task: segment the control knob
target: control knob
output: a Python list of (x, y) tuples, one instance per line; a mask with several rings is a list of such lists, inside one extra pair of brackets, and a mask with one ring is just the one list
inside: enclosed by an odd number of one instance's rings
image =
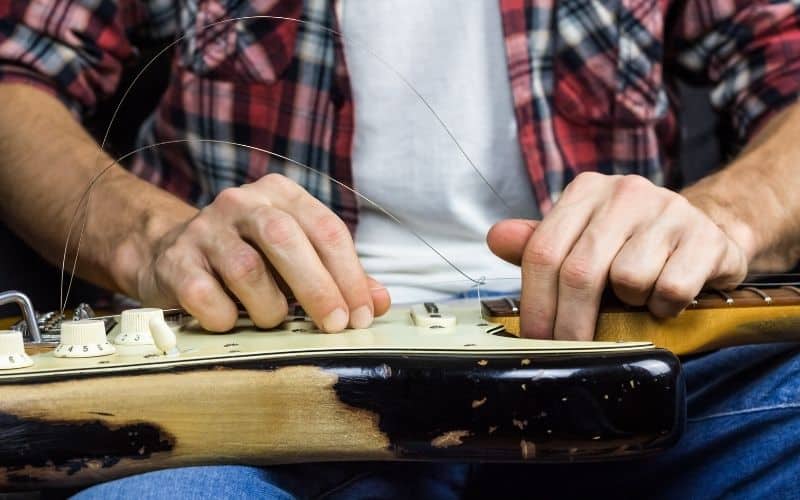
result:
[(164, 322), (164, 317), (163, 310), (159, 308), (141, 308), (124, 310), (121, 314), (121, 318), (120, 333), (114, 338), (114, 343), (118, 345), (147, 345), (154, 346), (155, 344), (149, 325), (151, 320)]
[(115, 353), (115, 347), (107, 341), (105, 323), (101, 320), (84, 319), (76, 321), (62, 321), (60, 342), (54, 351), (54, 356), (68, 358), (80, 358), (106, 356)]
[(0, 370), (20, 368), (27, 367), (33, 365), (33, 360), (27, 354), (24, 349), (24, 343), (21, 331), (3, 330), (0, 333)]

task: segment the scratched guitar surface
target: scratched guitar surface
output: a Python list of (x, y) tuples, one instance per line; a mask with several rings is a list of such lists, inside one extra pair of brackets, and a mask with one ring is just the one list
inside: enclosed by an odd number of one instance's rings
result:
[[(93, 358), (57, 359), (47, 347), (32, 355), (34, 366), (0, 373), (0, 488), (35, 488), (44, 485), (83, 485), (150, 470), (187, 465), (223, 463), (264, 464), (341, 460), (488, 460), (541, 462), (608, 459), (652, 453), (670, 446), (680, 436), (685, 418), (683, 381), (677, 357), (646, 342), (558, 342), (511, 338), (491, 334), (502, 328), (484, 320), (475, 306), (450, 308), (458, 323), (450, 328), (414, 327), (407, 308), (394, 309), (368, 329), (325, 335), (291, 321), (283, 329), (257, 331), (245, 317), (231, 333), (212, 334), (199, 329), (192, 319), (175, 326), (180, 356), (132, 354), (119, 345), (117, 354)], [(113, 340), (117, 326), (108, 335)]]

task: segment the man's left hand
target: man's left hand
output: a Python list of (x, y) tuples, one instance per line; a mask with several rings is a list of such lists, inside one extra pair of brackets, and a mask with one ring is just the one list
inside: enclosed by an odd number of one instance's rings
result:
[(489, 232), (487, 240), (492, 251), (500, 257), (522, 267), (521, 330), (523, 337), (546, 339), (592, 340), (602, 293), (608, 283), (621, 301), (634, 306), (645, 306), (659, 318), (677, 316), (705, 286), (721, 289), (732, 288), (744, 279), (748, 265), (744, 251), (712, 220), (680, 194), (656, 186), (641, 176), (611, 176), (594, 173), (582, 173), (569, 184), (551, 211), (540, 221), (512, 219), (499, 222)]

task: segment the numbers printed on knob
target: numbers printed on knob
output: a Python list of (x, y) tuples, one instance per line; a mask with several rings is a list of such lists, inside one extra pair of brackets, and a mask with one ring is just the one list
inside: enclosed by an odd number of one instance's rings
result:
[(53, 352), (54, 357), (65, 358), (83, 358), (101, 356), (113, 354), (115, 350), (112, 345), (108, 343), (106, 336), (105, 323), (97, 320), (62, 321), (60, 343)]
[(53, 352), (54, 357), (67, 358), (81, 358), (103, 356), (112, 354), (116, 351), (113, 345), (107, 342), (103, 343), (78, 345), (71, 345), (59, 344)]
[(24, 368), (33, 365), (33, 360), (29, 357), (25, 351), (22, 333), (18, 331), (12, 331), (4, 330), (0, 332), (0, 370)]

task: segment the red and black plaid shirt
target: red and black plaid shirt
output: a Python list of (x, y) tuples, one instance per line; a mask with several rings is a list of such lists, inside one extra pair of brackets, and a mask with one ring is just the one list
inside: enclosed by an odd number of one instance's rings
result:
[[(546, 212), (568, 182), (580, 171), (641, 174), (660, 184), (674, 163), (678, 132), (672, 73), (681, 73), (713, 85), (712, 104), (727, 117), (743, 143), (768, 116), (796, 100), (800, 92), (800, 0), (498, 0), (502, 13), (509, 76), (522, 151), (541, 211)], [(78, 113), (88, 112), (117, 88), (123, 63), (135, 56), (132, 38), (171, 39), (189, 33), (175, 52), (168, 90), (139, 135), (140, 145), (176, 139), (214, 139), (254, 145), (290, 157), (350, 185), (353, 105), (341, 41), (319, 26), (336, 29), (335, 0), (0, 0), (0, 81), (26, 82), (53, 92)], [(269, 171), (285, 171), (351, 223), (356, 222), (357, 206), (354, 196), (323, 177), (303, 171), (290, 171), (284, 161), (230, 145), (195, 142), (149, 150), (139, 154), (132, 168), (140, 175), (197, 204), (207, 204), (220, 190), (259, 178)], [(203, 27), (225, 18), (262, 15), (301, 18), (308, 25), (286, 20), (251, 19), (220, 24), (205, 31)]]

